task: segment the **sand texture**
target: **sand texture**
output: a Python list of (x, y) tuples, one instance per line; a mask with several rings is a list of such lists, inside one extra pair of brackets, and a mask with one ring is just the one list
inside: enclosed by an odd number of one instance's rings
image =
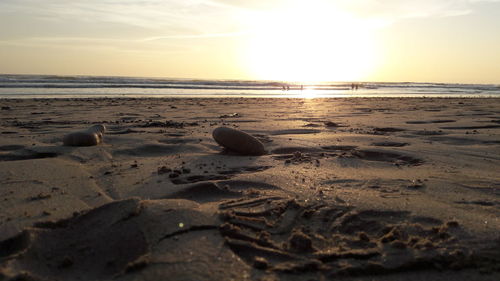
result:
[[(500, 99), (362, 98), (325, 99), (104, 99), (1, 100), (0, 123), (0, 280), (340, 280), (500, 280)], [(213, 130), (220, 127), (240, 130), (249, 135), (241, 136), (259, 149), (254, 156), (228, 149), (236, 144), (223, 131), (224, 148), (213, 139)], [(106, 133), (92, 146), (63, 146), (63, 136), (100, 124), (106, 127)]]

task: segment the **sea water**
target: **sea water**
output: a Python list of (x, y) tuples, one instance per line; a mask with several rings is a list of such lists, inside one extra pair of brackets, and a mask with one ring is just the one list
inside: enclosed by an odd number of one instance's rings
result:
[(230, 80), (210, 80), (155, 78), (122, 77), (86, 76), (23, 75), (5, 75), (0, 75), (0, 98), (78, 98), (101, 97), (240, 97), (291, 97), (304, 98), (327, 97), (500, 97), (500, 85), (488, 84), (415, 83), (409, 82), (404, 83), (376, 82), (331, 82), (309, 83), (274, 81)]

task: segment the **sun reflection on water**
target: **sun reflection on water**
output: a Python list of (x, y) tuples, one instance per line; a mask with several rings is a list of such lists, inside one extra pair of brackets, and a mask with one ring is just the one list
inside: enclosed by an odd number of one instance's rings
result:
[(312, 99), (318, 97), (318, 92), (313, 88), (304, 88), (304, 89), (299, 91), (298, 96), (307, 99)]

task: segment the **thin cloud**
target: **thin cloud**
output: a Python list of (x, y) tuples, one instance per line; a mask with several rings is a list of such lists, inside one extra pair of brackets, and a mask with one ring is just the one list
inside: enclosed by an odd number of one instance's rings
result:
[(231, 32), (227, 33), (223, 33), (201, 34), (192, 34), (180, 35), (160, 36), (150, 37), (139, 40), (144, 42), (151, 41), (165, 40), (172, 39), (198, 39), (217, 38), (236, 37), (243, 36), (247, 34), (247, 32)]
[[(389, 20), (394, 20), (406, 18), (429, 17), (458, 16), (470, 13), (474, 11), (474, 5), (480, 3), (498, 3), (500, 0), (401, 0), (308, 0), (307, 3), (321, 2), (330, 4), (351, 12), (365, 17), (382, 18)], [(288, 5), (294, 1), (274, 0), (256, 0), (252, 1), (240, 0), (212, 0), (222, 5), (232, 6), (244, 9), (253, 10), (263, 10)], [(295, 2), (302, 2), (306, 0), (295, 0)]]
[(135, 26), (148, 29), (168, 28), (172, 30), (181, 29), (209, 33), (225, 32), (223, 23), (232, 21), (231, 8), (222, 9), (210, 1), (192, 0), (150, 1), (132, 0), (89, 0), (85, 1), (47, 0), (1, 0), (0, 5), (0, 10), (6, 13), (19, 13), (28, 15), (35, 19), (70, 22), (74, 21), (109, 24), (118, 24), (128, 26)]
[(124, 52), (135, 52), (142, 53), (146, 51), (151, 54), (152, 53), (164, 54), (169, 53), (173, 54), (180, 53), (188, 53), (194, 50), (191, 46), (187, 46), (183, 44), (178, 44), (158, 42), (153, 43), (148, 41), (141, 40), (119, 39), (96, 38), (90, 37), (31, 37), (29, 38), (10, 40), (0, 40), (0, 47), (28, 47), (60, 49), (65, 50), (69, 49), (82, 50), (114, 50)]
[[(145, 30), (146, 38), (135, 38), (136, 40), (155, 41), (173, 39), (197, 39), (242, 36), (250, 27), (241, 21), (239, 16), (244, 13), (256, 15), (253, 20), (258, 21), (259, 12), (279, 11), (280, 7), (285, 7), (295, 1), (299, 2), (307, 0), (173, 0), (166, 1), (154, 0), (77, 0), (70, 1), (63, 0), (0, 0), (0, 26), (17, 26), (8, 21), (13, 18), (2, 20), (1, 14), (19, 15), (19, 21), (29, 22), (40, 29), (48, 22), (61, 22), (65, 25), (73, 26), (79, 23), (82, 29), (92, 25), (102, 30), (108, 29), (114, 32), (113, 36), (130, 38), (131, 34), (126, 34), (127, 26)], [(309, 0), (305, 3), (313, 5), (317, 2), (329, 3), (373, 22), (380, 22), (382, 26), (408, 18), (458, 16), (471, 13), (479, 3), (498, 3), (500, 0), (345, 0)], [(53, 36), (62, 36), (54, 27), (46, 27)], [(88, 34), (92, 34), (93, 30), (89, 30)]]

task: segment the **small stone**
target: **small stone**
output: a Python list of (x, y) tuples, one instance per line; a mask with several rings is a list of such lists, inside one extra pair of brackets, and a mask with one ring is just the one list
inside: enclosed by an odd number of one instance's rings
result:
[(312, 241), (310, 237), (301, 231), (294, 231), (288, 242), (289, 246), (290, 249), (297, 252), (311, 252), (314, 250), (312, 245)]
[(224, 127), (219, 127), (214, 130), (212, 135), (214, 139), (218, 144), (227, 149), (236, 153), (244, 155), (262, 155), (266, 154), (264, 146), (258, 139), (242, 131), (230, 128)]
[(293, 153), (293, 158), (296, 159), (301, 159), (304, 155), (299, 151), (297, 151)]
[(63, 138), (63, 144), (67, 146), (93, 146), (102, 143), (103, 139), (103, 135), (106, 129), (104, 125), (95, 125), (84, 131), (79, 131), (68, 134)]
[(360, 232), (358, 235), (360, 241), (362, 241), (369, 242), (370, 240), (369, 236), (364, 232)]
[(163, 167), (159, 167), (157, 170), (157, 172), (160, 176), (161, 174), (170, 173), (172, 170), (171, 169), (165, 166), (161, 166)]
[(269, 264), (267, 260), (263, 257), (255, 257), (253, 265), (255, 268), (264, 270), (268, 268), (269, 266)]
[(225, 114), (218, 117), (220, 118), (234, 118), (239, 117), (241, 116), (237, 113), (233, 113), (229, 114)]

